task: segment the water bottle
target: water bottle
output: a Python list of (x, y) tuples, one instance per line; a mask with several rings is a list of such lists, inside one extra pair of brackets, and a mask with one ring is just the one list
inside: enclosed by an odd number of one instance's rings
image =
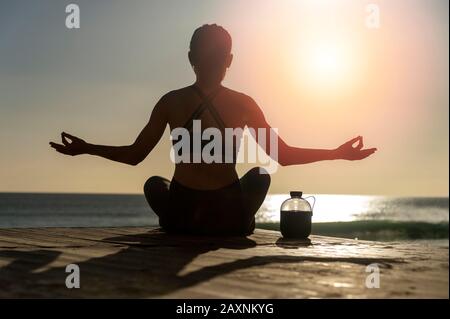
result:
[(288, 238), (306, 239), (311, 233), (313, 209), (315, 202), (315, 198), (312, 196), (306, 198), (311, 198), (314, 200), (312, 207), (310, 204), (305, 198), (302, 198), (302, 191), (291, 191), (290, 194), (291, 198), (284, 201), (281, 206), (280, 213), (280, 229), (283, 237)]

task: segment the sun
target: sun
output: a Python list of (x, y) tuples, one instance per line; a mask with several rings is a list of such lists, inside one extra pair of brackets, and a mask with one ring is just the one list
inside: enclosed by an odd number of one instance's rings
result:
[(358, 48), (349, 36), (335, 34), (326, 36), (318, 34), (315, 36), (303, 37), (298, 41), (293, 44), (293, 48), (286, 57), (286, 68), (291, 75), (293, 84), (302, 89), (303, 96), (308, 96), (314, 99), (330, 99), (347, 96), (355, 90), (360, 80), (360, 62)]
[(308, 54), (305, 58), (304, 64), (306, 64), (306, 70), (311, 81), (317, 82), (319, 84), (337, 84), (342, 81), (348, 76), (349, 66), (345, 52), (343, 47), (333, 43), (320, 43), (311, 45)]
[(339, 55), (339, 53), (335, 47), (320, 47), (315, 49), (311, 58), (311, 66), (314, 72), (318, 73), (318, 75), (323, 76), (328, 76), (337, 74), (341, 68), (341, 58)]

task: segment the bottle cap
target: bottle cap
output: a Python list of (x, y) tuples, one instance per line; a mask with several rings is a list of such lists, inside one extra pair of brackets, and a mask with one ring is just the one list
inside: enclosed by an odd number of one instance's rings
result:
[(297, 197), (301, 198), (302, 196), (302, 192), (300, 191), (291, 191), (290, 194), (291, 197)]

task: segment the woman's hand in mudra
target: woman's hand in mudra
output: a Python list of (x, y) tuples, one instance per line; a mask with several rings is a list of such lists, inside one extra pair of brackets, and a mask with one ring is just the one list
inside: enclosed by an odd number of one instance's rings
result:
[(60, 153), (67, 155), (75, 156), (76, 155), (84, 154), (87, 152), (88, 144), (83, 140), (77, 137), (71, 135), (64, 132), (61, 133), (62, 144), (55, 143), (53, 142), (49, 142), (50, 146)]
[[(357, 137), (352, 139), (338, 147), (335, 151), (337, 159), (354, 160), (360, 160), (365, 158), (369, 156), (378, 150), (375, 148), (366, 149), (362, 149), (363, 147), (363, 139), (361, 135)], [(353, 145), (358, 142), (357, 146), (353, 146)]]

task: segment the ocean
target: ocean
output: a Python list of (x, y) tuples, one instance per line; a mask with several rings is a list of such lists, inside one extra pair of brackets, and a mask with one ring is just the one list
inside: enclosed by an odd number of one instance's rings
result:
[[(448, 243), (449, 197), (398, 197), (343, 195), (315, 195), (316, 199), (313, 218), (313, 234), (373, 240), (443, 240)], [(91, 194), (57, 194), (35, 193), (0, 193), (0, 228), (17, 227), (102, 227), (135, 226), (158, 226), (158, 219), (147, 204), (143, 195)], [(277, 230), (279, 226), (279, 210), (282, 202), (289, 197), (286, 193), (277, 195), (268, 195), (264, 203), (256, 215), (257, 227)]]

